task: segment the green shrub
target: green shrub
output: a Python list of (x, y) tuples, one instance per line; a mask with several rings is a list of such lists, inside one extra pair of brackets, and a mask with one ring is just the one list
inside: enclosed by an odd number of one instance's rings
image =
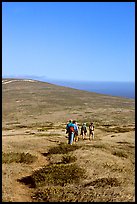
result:
[(28, 164), (33, 162), (37, 160), (35, 159), (38, 157), (34, 156), (30, 155), (32, 154), (26, 153), (14, 153), (16, 152), (4, 153), (2, 151), (2, 163), (10, 163), (14, 162), (19, 163), (24, 163)]
[(19, 181), (29, 185), (33, 188), (50, 185), (50, 184), (55, 185), (65, 186), (67, 184), (75, 183), (79, 183), (80, 179), (84, 177), (85, 173), (85, 171), (81, 168), (75, 164), (53, 164), (44, 167), (34, 172), (31, 176), (23, 178)]
[(44, 187), (46, 188), (39, 189), (36, 191), (34, 193), (32, 197), (33, 200), (39, 202), (68, 202), (74, 201), (74, 203), (77, 199), (77, 195), (78, 189), (73, 187), (69, 188), (68, 187), (54, 186), (50, 186), (48, 187)]
[(81, 148), (81, 146), (79, 145), (68, 145), (70, 144), (61, 143), (60, 145), (56, 147), (51, 147), (53, 148), (49, 149), (48, 154), (67, 154), (69, 152), (74, 151), (79, 148)]
[(62, 159), (62, 163), (66, 163), (65, 164), (74, 162), (78, 159), (74, 156), (68, 155), (64, 155)]
[[(118, 193), (114, 195), (114, 193), (112, 196), (112, 190), (106, 192), (106, 188), (110, 189), (113, 188), (117, 187), (121, 184), (120, 183), (117, 178), (99, 178), (82, 186), (74, 185), (62, 187), (63, 186), (51, 186), (40, 188), (37, 189), (32, 196), (32, 198), (34, 201), (41, 202), (90, 202), (97, 202), (103, 200), (101, 201), (107, 202), (112, 201), (116, 201), (115, 199), (113, 200), (113, 195), (114, 197), (115, 198), (119, 196), (119, 194)], [(105, 193), (102, 192), (102, 188), (104, 188), (104, 191)]]

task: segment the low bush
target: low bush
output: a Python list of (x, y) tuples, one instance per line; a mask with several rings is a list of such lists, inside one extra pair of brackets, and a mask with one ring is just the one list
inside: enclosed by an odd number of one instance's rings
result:
[(36, 156), (32, 156), (32, 155), (28, 153), (23, 153), (25, 152), (21, 153), (14, 153), (16, 152), (4, 153), (2, 151), (2, 163), (10, 163), (14, 162), (19, 163), (24, 163), (28, 164), (33, 162), (36, 161), (37, 157)]
[(22, 182), (27, 185), (28, 185), (33, 188), (42, 187), (40, 186), (57, 185), (64, 186), (68, 184), (75, 183), (79, 183), (80, 179), (83, 178), (84, 178), (85, 174), (85, 170), (84, 170), (77, 165), (75, 164), (53, 164), (44, 167), (34, 172), (31, 176), (20, 179), (20, 182)]
[(68, 155), (64, 155), (62, 159), (62, 163), (63, 163), (65, 164), (74, 162), (78, 159), (74, 156)]
[(67, 154), (68, 152), (75, 151), (77, 149), (83, 147), (79, 145), (71, 145), (63, 143), (62, 142), (59, 146), (50, 148), (48, 152), (48, 154)]

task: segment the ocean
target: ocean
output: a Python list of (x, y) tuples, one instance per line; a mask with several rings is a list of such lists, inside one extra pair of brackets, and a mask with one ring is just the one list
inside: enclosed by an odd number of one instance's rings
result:
[[(57, 85), (73, 88), (80, 90), (81, 90), (103, 94), (112, 96), (116, 96), (126, 98), (135, 99), (135, 82), (94, 82), (74, 81), (58, 80), (50, 79), (43, 76), (39, 77), (35, 76), (21, 76), (16, 78), (24, 78), (37, 80), (50, 83)], [(10, 76), (6, 76), (3, 78), (15, 78), (17, 77)]]
[(135, 99), (135, 83), (133, 82), (84, 82), (68, 81), (64, 81), (50, 80), (49, 83), (53, 83), (54, 84), (63, 86), (77, 89), (81, 90), (90, 91), (88, 92), (93, 92), (101, 94), (106, 94), (106, 95), (122, 97), (127, 98)]

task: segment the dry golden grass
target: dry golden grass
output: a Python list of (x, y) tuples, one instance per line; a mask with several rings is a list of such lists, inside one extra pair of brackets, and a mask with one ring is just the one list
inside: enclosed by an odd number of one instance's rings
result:
[[(134, 200), (135, 196), (135, 104), (135, 100), (98, 94), (61, 87), (42, 82), (26, 82), (21, 80), (2, 85), (3, 96), (2, 97), (2, 150), (3, 154), (2, 173), (2, 198), (3, 202), (68, 202), (72, 201), (77, 202), (129, 202)], [(78, 120), (79, 129), (84, 121), (88, 124), (93, 120), (95, 128), (95, 139), (89, 141), (88, 134), (83, 142), (81, 135), (79, 141), (71, 146), (67, 144), (67, 140), (65, 130), (66, 123), (70, 118)]]

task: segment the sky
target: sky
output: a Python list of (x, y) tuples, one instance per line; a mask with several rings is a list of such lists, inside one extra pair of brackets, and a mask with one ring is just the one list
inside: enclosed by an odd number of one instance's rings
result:
[(61, 80), (90, 81), (120, 81), (135, 82), (135, 2), (2, 2), (2, 77), (9, 76), (29, 76), (31, 75), (41, 77), (43, 76), (49, 79)]

